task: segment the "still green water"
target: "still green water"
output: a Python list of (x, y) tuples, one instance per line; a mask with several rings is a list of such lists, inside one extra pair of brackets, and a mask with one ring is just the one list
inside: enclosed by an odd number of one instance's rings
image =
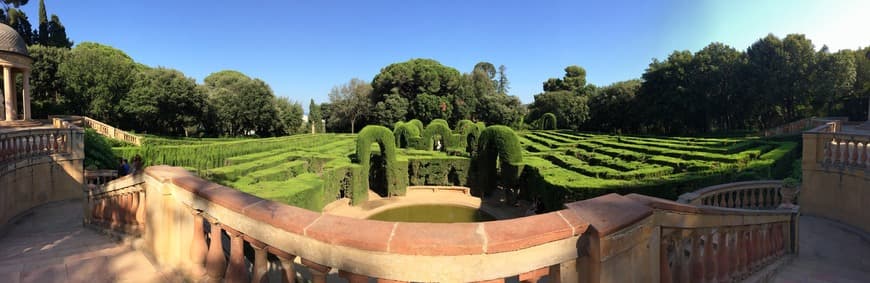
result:
[(371, 216), (367, 219), (386, 221), (407, 222), (449, 223), (490, 221), (495, 220), (495, 218), (477, 209), (468, 207), (448, 205), (442, 205), (418, 205), (402, 207), (386, 210)]

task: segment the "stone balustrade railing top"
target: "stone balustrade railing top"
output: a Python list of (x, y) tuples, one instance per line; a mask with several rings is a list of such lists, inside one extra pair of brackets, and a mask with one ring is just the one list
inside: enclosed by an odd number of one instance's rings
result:
[(48, 116), (54, 121), (62, 121), (60, 122), (54, 122), (56, 125), (64, 121), (68, 123), (94, 129), (97, 133), (110, 138), (126, 142), (139, 146), (141, 145), (141, 137), (122, 130), (86, 116), (81, 116), (65, 115), (63, 116)]
[[(606, 281), (611, 282), (635, 281), (692, 282), (732, 281), (749, 275), (797, 249), (792, 230), (796, 226), (793, 210), (772, 209), (768, 210), (730, 208), (687, 204), (639, 195), (622, 196), (613, 194), (567, 204), (563, 210), (521, 218), (475, 223), (409, 223), (356, 219), (319, 213), (260, 198), (201, 179), (178, 167), (153, 166), (145, 169), (144, 174), (123, 177), (89, 193), (89, 213), (102, 227), (117, 230), (140, 226), (147, 248), (161, 264), (182, 268), (195, 278), (225, 279), (232, 282), (258, 282), (270, 271), (279, 270), (290, 283), (298, 277), (293, 268), (306, 268), (314, 282), (324, 282), (327, 274), (335, 271), (350, 282), (366, 282), (373, 278), (381, 282), (502, 282), (515, 277), (521, 282), (534, 282), (543, 277), (550, 282)], [(243, 251), (253, 249), (253, 256)], [(245, 262), (254, 263), (251, 270)]]

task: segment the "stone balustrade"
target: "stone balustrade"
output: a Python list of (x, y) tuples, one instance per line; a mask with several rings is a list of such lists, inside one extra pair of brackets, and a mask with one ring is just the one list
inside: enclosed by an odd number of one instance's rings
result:
[(870, 204), (870, 186), (867, 181), (870, 177), (870, 129), (845, 122), (835, 121), (818, 127), (803, 133), (803, 151), (801, 163), (803, 175), (801, 189), (801, 202), (802, 210), (810, 215), (823, 217), (836, 220), (861, 229), (870, 233), (870, 213), (866, 213), (866, 209)]
[(83, 137), (81, 129), (35, 128), (31, 129), (8, 132), (0, 132), (0, 164), (15, 162), (19, 160), (43, 156), (49, 156), (55, 154), (68, 154), (76, 152), (76, 146), (83, 143)]
[(76, 124), (82, 127), (90, 128), (94, 129), (97, 133), (110, 138), (130, 143), (139, 146), (141, 145), (141, 138), (128, 132), (116, 128), (86, 116), (50, 116), (50, 117), (56, 125), (65, 122), (72, 124)]
[(288, 282), (293, 282), (303, 273), (313, 282), (323, 282), (335, 275), (351, 282), (536, 282), (544, 277), (549, 282), (716, 282), (740, 280), (796, 251), (796, 209), (743, 209), (687, 204), (634, 194), (625, 196), (613, 194), (567, 204), (563, 210), (521, 218), (477, 223), (406, 223), (356, 219), (314, 212), (257, 197), (201, 179), (178, 167), (153, 166), (145, 169), (143, 174), (122, 177), (102, 187), (91, 186), (86, 207), (90, 222), (116, 231), (140, 231), (146, 249), (160, 264), (181, 269), (195, 280), (238, 282), (260, 282), (266, 277), (282, 276)]
[(117, 170), (84, 170), (85, 185), (87, 186), (89, 185), (102, 186), (115, 179), (118, 178), (118, 174)]
[(140, 235), (145, 225), (145, 212), (144, 205), (145, 192), (142, 186), (143, 180), (141, 175), (127, 175), (109, 183), (101, 184), (86, 184), (84, 191), (84, 222), (105, 230), (127, 234)]
[(781, 194), (783, 182), (772, 180), (770, 181), (755, 181), (739, 182), (724, 184), (703, 188), (696, 191), (684, 194), (679, 197), (679, 202), (689, 204), (731, 208), (754, 209), (773, 209), (787, 202), (790, 203), (792, 199), (784, 199)]

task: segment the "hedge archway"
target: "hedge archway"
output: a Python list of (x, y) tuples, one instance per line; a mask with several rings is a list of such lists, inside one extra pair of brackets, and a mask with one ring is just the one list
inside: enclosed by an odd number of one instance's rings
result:
[(556, 116), (552, 113), (546, 113), (541, 117), (541, 129), (544, 130), (556, 130), (557, 128), (557, 123)]
[(418, 128), (418, 132), (423, 133), (425, 128), (423, 122), (418, 119), (413, 119), (409, 121), (405, 124), (409, 124), (413, 125)]
[(446, 122), (435, 122), (434, 120), (432, 124), (431, 122), (426, 128), (423, 133), (423, 144), (426, 150), (434, 150), (435, 144), (435, 136), (437, 135), (441, 137), (441, 151), (446, 151), (447, 147), (452, 146), (450, 140), (452, 132)]
[(392, 132), (387, 127), (373, 125), (369, 125), (362, 129), (358, 134), (356, 148), (356, 157), (361, 167), (361, 180), (364, 186), (359, 186), (359, 191), (354, 191), (352, 196), (353, 204), (358, 204), (367, 200), (369, 185), (369, 176), (371, 168), (371, 144), (376, 143), (380, 146), (381, 156), (386, 160), (386, 166), (387, 194), (391, 195), (397, 192), (400, 192), (402, 188), (398, 188), (398, 172), (401, 168), (397, 167), (395, 138)]
[(466, 152), (473, 156), (477, 150), (477, 145), (480, 135), (481, 131), (477, 124), (474, 123), (469, 120), (461, 120), (458, 125), (458, 129), (460, 136), (460, 146), (465, 148)]
[(397, 148), (417, 148), (420, 142), (421, 138), (421, 134), (417, 127), (410, 123), (404, 123), (398, 122), (402, 124), (398, 124), (394, 131), (395, 141)]
[(476, 164), (477, 173), (474, 191), (481, 197), (495, 189), (499, 181), (508, 186), (515, 186), (519, 178), (522, 168), (522, 149), (516, 134), (512, 129), (506, 126), (494, 125), (486, 128), (480, 135), (477, 147), (477, 154), (474, 160)]

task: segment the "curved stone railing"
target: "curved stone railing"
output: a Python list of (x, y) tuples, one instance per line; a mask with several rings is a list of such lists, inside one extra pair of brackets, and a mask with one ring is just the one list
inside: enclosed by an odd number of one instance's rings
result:
[(781, 195), (782, 181), (770, 180), (768, 181), (751, 181), (730, 183), (707, 187), (699, 190), (681, 195), (678, 199), (679, 203), (730, 208), (753, 209), (773, 209), (792, 200), (785, 200)]
[(83, 154), (83, 132), (79, 129), (35, 128), (8, 132), (0, 132), (0, 164), (5, 164), (17, 162), (19, 160), (56, 154), (71, 154), (75, 153), (79, 154)]
[(85, 186), (90, 185), (101, 186), (106, 184), (113, 180), (118, 178), (118, 174), (117, 170), (112, 170), (103, 169), (99, 170), (85, 170), (84, 172)]
[(64, 128), (51, 128), (41, 126), (21, 129), (5, 129), (0, 132), (0, 234), (8, 222), (33, 207), (49, 202), (74, 198), (80, 196), (80, 190), (83, 179), (82, 168), (84, 153), (83, 131), (78, 127)]
[(803, 152), (801, 162), (803, 174), (801, 188), (801, 205), (804, 213), (836, 220), (858, 228), (866, 232), (870, 232), (870, 213), (866, 213), (866, 208), (870, 203), (870, 168), (870, 129), (866, 129), (842, 122), (835, 121), (803, 133)]
[(797, 209), (753, 210), (690, 205), (639, 195), (633, 194), (626, 197), (645, 204), (654, 209), (661, 228), (659, 252), (660, 282), (732, 282), (745, 279), (750, 276), (763, 276), (766, 267), (775, 263), (786, 254), (793, 254), (797, 252)]
[[(260, 198), (201, 179), (178, 167), (151, 166), (143, 174), (122, 177), (102, 187), (91, 186), (86, 207), (91, 223), (116, 231), (141, 231), (145, 249), (162, 265), (181, 269), (195, 279), (226, 280), (230, 282), (259, 282), (270, 272), (279, 272), (288, 282), (295, 282), (297, 269), (305, 269), (313, 282), (326, 282), (327, 274), (334, 273), (350, 282), (448, 282), (503, 282), (507, 281), (534, 282), (546, 277), (549, 282), (699, 282), (739, 280), (755, 273), (784, 255), (796, 251), (796, 210), (757, 210), (724, 208), (686, 204), (638, 195), (623, 196), (612, 194), (568, 204), (560, 211), (514, 219), (475, 223), (404, 223), (357, 219), (318, 213)], [(247, 257), (244, 250), (254, 250)]]
[(85, 116), (50, 116), (56, 125), (59, 121), (65, 121), (74, 124), (80, 125), (80, 126), (94, 129), (97, 133), (110, 138), (130, 143), (139, 146), (141, 145), (141, 138), (128, 132), (121, 130), (99, 121)]
[(142, 186), (144, 182), (141, 175), (129, 175), (116, 179), (110, 183), (96, 184), (89, 183), (85, 185), (83, 206), (86, 225), (91, 224), (103, 229), (129, 234), (138, 235), (143, 231), (145, 224), (144, 220), (145, 216), (144, 203), (145, 192)]

